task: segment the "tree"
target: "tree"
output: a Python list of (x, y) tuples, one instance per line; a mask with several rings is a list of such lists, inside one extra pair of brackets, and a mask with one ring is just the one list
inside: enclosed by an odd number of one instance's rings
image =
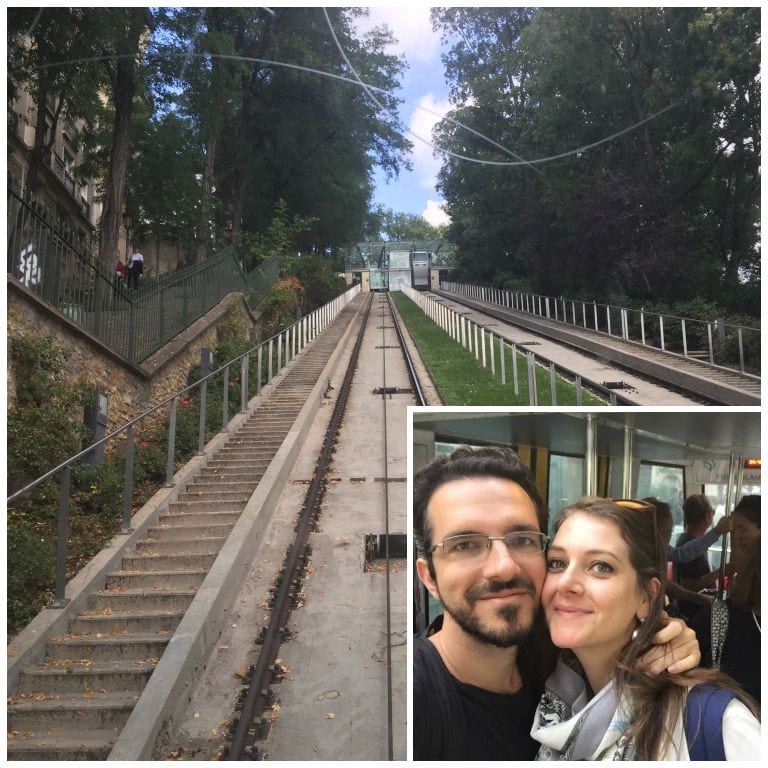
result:
[(378, 206), (372, 210), (368, 233), (369, 239), (377, 240), (381, 238), (391, 241), (430, 240), (440, 240), (444, 238), (445, 228), (433, 226), (422, 217), (414, 214), (398, 213), (382, 206)]
[(445, 120), (437, 127), (436, 138), (443, 148), (495, 162), (558, 157), (538, 165), (477, 165), (450, 158), (444, 165), (439, 180), (452, 221), (448, 237), (458, 245), (460, 266), (467, 277), (529, 282), (533, 289), (555, 294), (566, 292), (591, 298), (627, 297), (675, 299), (741, 293), (759, 258), (759, 119), (759, 11), (754, 8), (549, 8), (537, 10), (453, 9), (433, 11), (433, 21), (454, 43), (446, 58), (456, 108), (452, 116), (514, 151), (514, 159)]

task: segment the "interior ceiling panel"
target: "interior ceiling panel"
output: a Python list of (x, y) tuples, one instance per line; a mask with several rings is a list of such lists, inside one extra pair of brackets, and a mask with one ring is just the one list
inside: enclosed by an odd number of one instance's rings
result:
[[(746, 457), (760, 457), (760, 411), (718, 411), (709, 408), (694, 412), (604, 411), (596, 412), (598, 453), (602, 455), (623, 455), (625, 424), (633, 427), (633, 454), (644, 459), (668, 460), (714, 457), (726, 458), (732, 453)], [(587, 412), (512, 412), (500, 410), (476, 411), (441, 409), (427, 412), (420, 410), (413, 413), (413, 424), (434, 431), (437, 438), (452, 442), (471, 442), (478, 441), (542, 447), (558, 453), (583, 454), (585, 450)]]

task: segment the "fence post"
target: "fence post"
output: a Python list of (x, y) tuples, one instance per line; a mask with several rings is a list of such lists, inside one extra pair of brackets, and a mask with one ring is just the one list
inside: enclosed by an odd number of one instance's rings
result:
[(200, 401), (199, 435), (198, 450), (198, 454), (204, 454), (205, 436), (206, 408), (207, 390), (207, 379), (204, 379), (201, 384)]
[(575, 379), (576, 395), (576, 404), (581, 407), (582, 404), (582, 385), (581, 376), (576, 375)]
[(537, 397), (537, 385), (536, 378), (534, 352), (527, 352), (528, 372), (529, 398), (529, 405), (538, 406)]
[(737, 328), (738, 345), (739, 349), (740, 370), (743, 374), (745, 371), (744, 356), (743, 343), (742, 326), (738, 325)]
[(490, 362), (492, 375), (495, 376), (495, 356), (493, 338), (493, 334), (489, 332), (489, 340)]
[(257, 350), (257, 394), (261, 393), (262, 382), (262, 367), (263, 349), (263, 345), (260, 345)]
[(557, 405), (556, 378), (555, 366), (554, 362), (550, 362), (549, 368), (550, 372), (550, 381), (551, 403), (553, 406)]
[(272, 379), (273, 355), (273, 338), (269, 338), (268, 357), (268, 366), (267, 383), (271, 383)]
[(712, 323), (707, 322), (708, 347), (709, 355), (709, 359), (710, 365), (714, 365), (713, 347), (712, 330)]
[(162, 286), (160, 292), (159, 322), (159, 331), (160, 343), (163, 344), (165, 340), (165, 300), (164, 296), (165, 290)]
[(659, 317), (660, 339), (661, 351), (665, 351), (664, 327), (663, 321), (663, 317), (660, 313)]
[(177, 404), (178, 398), (176, 395), (172, 401), (169, 422), (168, 447), (167, 458), (167, 466), (166, 487), (174, 487), (173, 479), (175, 466), (175, 440), (176, 426)]
[(48, 607), (55, 608), (63, 608), (70, 600), (65, 598), (66, 576), (66, 566), (68, 531), (68, 524), (69, 502), (71, 483), (71, 469), (69, 463), (63, 470), (60, 484), (59, 505), (57, 524), (57, 548), (55, 572), (55, 595)]
[(645, 338), (644, 315), (644, 307), (641, 307), (640, 314), (641, 336), (641, 340), (643, 345), (645, 345)]
[(249, 359), (250, 355), (246, 353), (241, 360), (241, 412), (244, 413), (247, 411), (248, 392)]
[(685, 318), (681, 318), (681, 328), (683, 347), (683, 351), (684, 357), (688, 357), (687, 344), (686, 327)]
[(501, 372), (501, 381), (503, 387), (506, 383), (506, 372), (504, 342), (502, 337), (499, 337), (499, 352)]
[(124, 488), (123, 513), (122, 526), (120, 530), (120, 534), (129, 534), (133, 532), (130, 524), (132, 501), (133, 479), (134, 451), (134, 425), (128, 427), (126, 439), (125, 477)]
[(511, 347), (512, 353), (512, 361), (513, 381), (514, 393), (516, 397), (519, 397), (519, 390), (518, 367), (518, 358), (516, 348), (516, 344), (512, 343)]
[(225, 368), (223, 378), (223, 413), (222, 432), (228, 432), (228, 399), (229, 377), (229, 368), (228, 364)]
[(135, 334), (134, 311), (134, 304), (133, 300), (130, 300), (129, 309), (128, 334), (128, 352), (127, 357), (130, 362), (135, 362)]

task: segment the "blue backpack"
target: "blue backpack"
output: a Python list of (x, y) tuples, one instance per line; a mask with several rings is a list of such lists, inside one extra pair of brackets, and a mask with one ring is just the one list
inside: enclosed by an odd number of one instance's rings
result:
[(704, 684), (693, 687), (688, 693), (685, 718), (685, 731), (690, 761), (722, 761), (726, 760), (722, 732), (723, 714), (729, 702), (737, 696), (732, 690)]

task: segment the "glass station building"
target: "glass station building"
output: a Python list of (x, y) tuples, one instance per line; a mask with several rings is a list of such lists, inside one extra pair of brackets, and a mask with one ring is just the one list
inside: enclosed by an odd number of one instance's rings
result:
[(422, 290), (436, 289), (453, 267), (453, 246), (446, 241), (434, 240), (415, 240), (411, 241), (373, 241), (356, 243), (348, 249), (345, 259), (345, 276), (348, 287), (359, 283), (363, 291), (400, 290), (403, 284)]

